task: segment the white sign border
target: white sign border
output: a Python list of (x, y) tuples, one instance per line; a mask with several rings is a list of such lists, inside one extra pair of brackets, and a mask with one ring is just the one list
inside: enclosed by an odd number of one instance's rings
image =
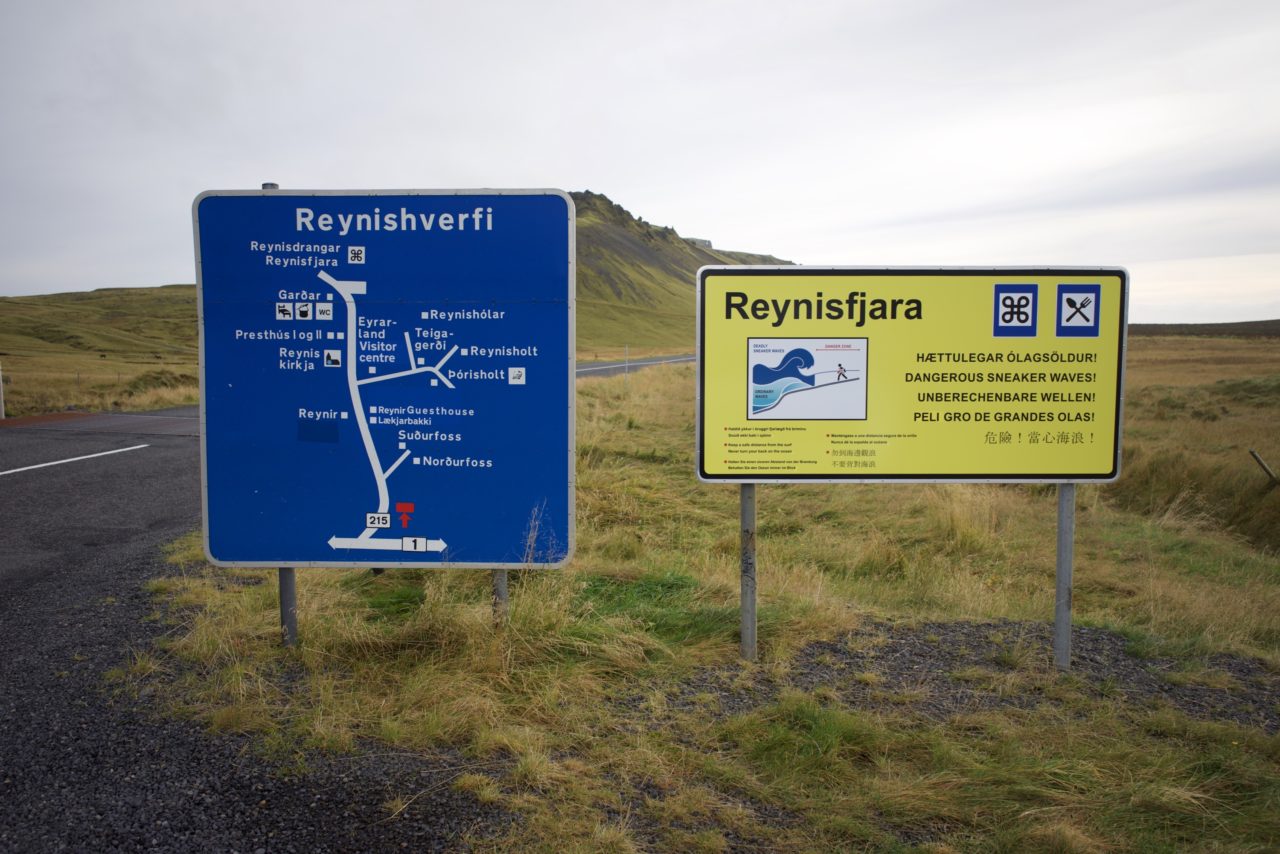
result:
[[(468, 189), (350, 190), (322, 190), (310, 189), (208, 190), (198, 194), (191, 205), (195, 253), (200, 395), (199, 414), (203, 550), (209, 562), (219, 567), (298, 568), (344, 568), (533, 569), (561, 569), (572, 560), (576, 547), (576, 205), (569, 193), (554, 188), (504, 189)], [(568, 447), (567, 451), (568, 515), (567, 545), (564, 558), (553, 562), (526, 562), (376, 561), (327, 560), (323, 561), (228, 561), (214, 557), (210, 549), (208, 509), (208, 466), (206, 449), (205, 396), (205, 332), (203, 312), (203, 269), (200, 242), (199, 206), (207, 197), (354, 197), (413, 196), (436, 197), (461, 196), (556, 196), (565, 200), (568, 217), (568, 254), (567, 287), (568, 315)]]

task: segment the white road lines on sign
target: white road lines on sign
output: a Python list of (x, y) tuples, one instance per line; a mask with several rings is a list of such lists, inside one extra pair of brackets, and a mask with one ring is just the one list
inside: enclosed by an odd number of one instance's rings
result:
[[(434, 366), (413, 366), (408, 370), (389, 374), (366, 377), (357, 381), (359, 385), (374, 383), (422, 373), (433, 373), (439, 381), (452, 390), (455, 386), (447, 379), (440, 369), (454, 354), (459, 348), (455, 344), (446, 355)], [(406, 344), (410, 343), (406, 332)]]
[(386, 512), (389, 505), (389, 496), (383, 471), (373, 441), (360, 394), (356, 368), (356, 343), (357, 321), (356, 308), (353, 295), (366, 293), (367, 283), (363, 281), (351, 281), (337, 280), (323, 271), (318, 271), (317, 276), (337, 291), (345, 303), (347, 316), (347, 327), (346, 372), (354, 413), (370, 465), (374, 475), (379, 497), (377, 512)]
[(33, 465), (0, 472), (1, 476), (79, 461), (116, 454), (148, 447), (148, 443), (139, 445), (70, 458)]
[(406, 449), (401, 456), (386, 470), (385, 475), (388, 479), (391, 475), (412, 452)]

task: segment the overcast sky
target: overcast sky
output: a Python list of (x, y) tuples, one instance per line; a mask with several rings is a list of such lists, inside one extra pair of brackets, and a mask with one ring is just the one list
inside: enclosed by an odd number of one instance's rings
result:
[(602, 192), (639, 217), (718, 245), (816, 265), (1123, 265), (1133, 275), (1132, 321), (1225, 321), (1280, 317), (1280, 3), (1275, 0), (1004, 2), (957, 0), (706, 2), (516, 2), (69, 2), (7, 2), (0, 14), (0, 87), (5, 125), (0, 162), (0, 296), (194, 281), (190, 203), (204, 189), (255, 189), (265, 180), (296, 189), (556, 188)]

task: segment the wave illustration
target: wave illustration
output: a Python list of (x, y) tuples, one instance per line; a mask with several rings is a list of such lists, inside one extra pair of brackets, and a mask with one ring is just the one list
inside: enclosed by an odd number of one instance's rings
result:
[(771, 383), (754, 385), (752, 390), (751, 409), (753, 415), (773, 408), (785, 396), (795, 391), (808, 389), (812, 386), (812, 382), (803, 382), (791, 377), (786, 377)]
[(782, 358), (777, 366), (772, 368), (765, 364), (758, 364), (752, 367), (752, 381), (755, 386), (768, 386), (783, 379), (792, 378), (813, 387), (816, 378), (803, 372), (812, 369), (815, 363), (814, 355), (805, 349), (798, 348), (790, 351)]

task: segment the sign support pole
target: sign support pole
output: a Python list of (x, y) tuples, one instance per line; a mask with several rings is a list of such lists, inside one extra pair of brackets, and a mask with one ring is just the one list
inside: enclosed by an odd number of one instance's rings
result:
[(298, 634), (297, 627), (297, 615), (296, 582), (295, 571), (293, 567), (280, 567), (278, 572), (279, 577), (280, 610), (283, 644), (287, 647), (296, 647)]
[(508, 573), (506, 569), (494, 569), (492, 573), (493, 591), (493, 607), (495, 624), (501, 625), (507, 621), (509, 611)]
[(1058, 489), (1058, 514), (1054, 643), (1054, 655), (1055, 665), (1059, 671), (1066, 672), (1071, 668), (1071, 627), (1073, 556), (1075, 521), (1075, 483), (1060, 483)]
[(3, 376), (2, 368), (0, 368), (0, 419), (4, 419), (6, 417), (5, 412), (4, 399)]
[(756, 547), (756, 485), (752, 483), (743, 483), (740, 490), (741, 541), (741, 584), (740, 588), (741, 656), (748, 661), (757, 661), (756, 570), (757, 566)]

